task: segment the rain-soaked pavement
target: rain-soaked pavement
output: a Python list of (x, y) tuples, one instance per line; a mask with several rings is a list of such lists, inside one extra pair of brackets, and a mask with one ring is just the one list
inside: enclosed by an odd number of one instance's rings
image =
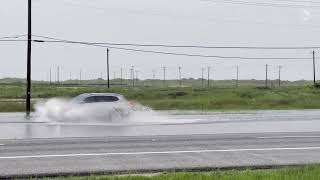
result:
[(23, 113), (0, 113), (0, 139), (20, 139), (43, 138), (87, 137), (124, 136), (139, 136), (162, 135), (185, 135), (208, 134), (249, 133), (293, 132), (311, 132), (320, 131), (320, 110), (292, 110), (290, 111), (257, 111), (235, 112), (203, 112), (181, 111), (159, 112), (142, 112), (130, 119), (110, 122), (88, 119), (80, 121), (54, 121), (39, 117), (34, 116), (30, 119), (26, 119)]
[(0, 178), (6, 179), (14, 177), (31, 177), (71, 175), (85, 173), (95, 173), (114, 174), (118, 172), (158, 172), (172, 170), (207, 170), (211, 168), (258, 167), (268, 167), (294, 165), (316, 164), (320, 162), (320, 110), (298, 110), (300, 111), (214, 112), (207, 113), (203, 112), (172, 111), (168, 112), (141, 112), (133, 114), (128, 120), (116, 120), (112, 122), (87, 118), (83, 120), (71, 119), (73, 120), (62, 119), (54, 121), (44, 117), (34, 116), (30, 119), (25, 119), (23, 113), (6, 113), (0, 114)]

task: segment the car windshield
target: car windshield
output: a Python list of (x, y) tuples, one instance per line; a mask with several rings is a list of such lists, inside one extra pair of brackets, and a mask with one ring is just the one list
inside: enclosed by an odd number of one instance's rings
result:
[(84, 103), (92, 103), (107, 102), (115, 102), (119, 101), (119, 98), (115, 96), (89, 96), (91, 97), (87, 97), (84, 101)]

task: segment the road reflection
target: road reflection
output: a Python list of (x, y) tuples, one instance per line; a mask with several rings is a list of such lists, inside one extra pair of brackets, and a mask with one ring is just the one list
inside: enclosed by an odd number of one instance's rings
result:
[(146, 118), (114, 122), (91, 121), (71, 122), (42, 121), (34, 117), (30, 119), (25, 119), (24, 114), (20, 113), (0, 113), (0, 139), (19, 139), (42, 138), (60, 138), (83, 137), (129, 136), (160, 135), (177, 135), (200, 134), (246, 133), (291, 132), (301, 132), (320, 131), (320, 110), (312, 110), (307, 111), (274, 111), (242, 112), (231, 112), (223, 113), (215, 112), (211, 113), (187, 112), (162, 112), (161, 118), (153, 116)]

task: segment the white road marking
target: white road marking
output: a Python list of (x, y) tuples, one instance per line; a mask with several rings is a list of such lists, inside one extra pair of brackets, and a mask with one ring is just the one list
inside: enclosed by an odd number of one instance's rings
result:
[(290, 138), (320, 138), (320, 136), (268, 136), (270, 137), (267, 136), (265, 137), (255, 137), (258, 139), (275, 139)]
[(292, 150), (320, 150), (320, 147), (297, 147), (291, 148), (287, 147), (289, 148), (267, 148), (247, 149), (226, 149), (206, 150), (199, 150), (179, 151), (174, 151), (144, 152), (135, 152), (105, 153), (92, 153), (72, 154), (63, 154), (43, 155), (36, 155), (18, 156), (14, 156), (0, 157), (0, 159), (20, 159), (39, 158), (44, 158), (65, 157), (76, 157), (97, 156), (106, 156), (127, 155), (142, 155), (163, 154), (174, 154), (195, 153), (201, 153), (222, 152), (234, 152), (255, 151), (271, 151)]

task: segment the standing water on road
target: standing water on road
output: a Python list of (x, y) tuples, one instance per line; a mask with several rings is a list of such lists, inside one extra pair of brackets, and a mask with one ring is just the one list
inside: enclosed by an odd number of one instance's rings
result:
[(152, 110), (152, 109), (137, 103), (134, 104), (134, 107), (129, 106), (127, 103), (123, 103), (115, 105), (111, 103), (102, 103), (76, 104), (69, 100), (65, 99), (61, 99), (53, 98), (45, 102), (39, 103), (35, 106), (36, 111), (35, 113), (36, 121), (41, 122), (48, 122), (71, 123), (84, 123), (125, 124), (147, 124), (153, 123), (157, 124), (166, 123), (190, 123), (195, 121), (188, 118), (184, 121), (171, 118), (164, 113), (160, 113)]
[[(62, 119), (58, 120), (50, 119), (48, 112), (56, 109), (63, 108), (64, 105), (68, 105), (68, 101), (51, 100), (42, 104), (35, 114), (29, 119), (25, 119), (25, 113), (0, 113), (0, 139), (48, 138), (81, 137), (97, 137), (120, 136), (166, 135), (206, 134), (251, 133), (293, 132), (311, 132), (320, 131), (320, 110), (303, 110), (281, 111), (257, 111), (235, 112), (207, 112), (185, 111), (138, 111), (131, 114), (128, 119), (110, 121), (94, 119), (88, 112), (80, 112), (77, 116), (83, 115), (89, 119), (76, 120), (72, 115), (70, 119)], [(54, 111), (55, 115), (59, 115), (58, 111)]]

